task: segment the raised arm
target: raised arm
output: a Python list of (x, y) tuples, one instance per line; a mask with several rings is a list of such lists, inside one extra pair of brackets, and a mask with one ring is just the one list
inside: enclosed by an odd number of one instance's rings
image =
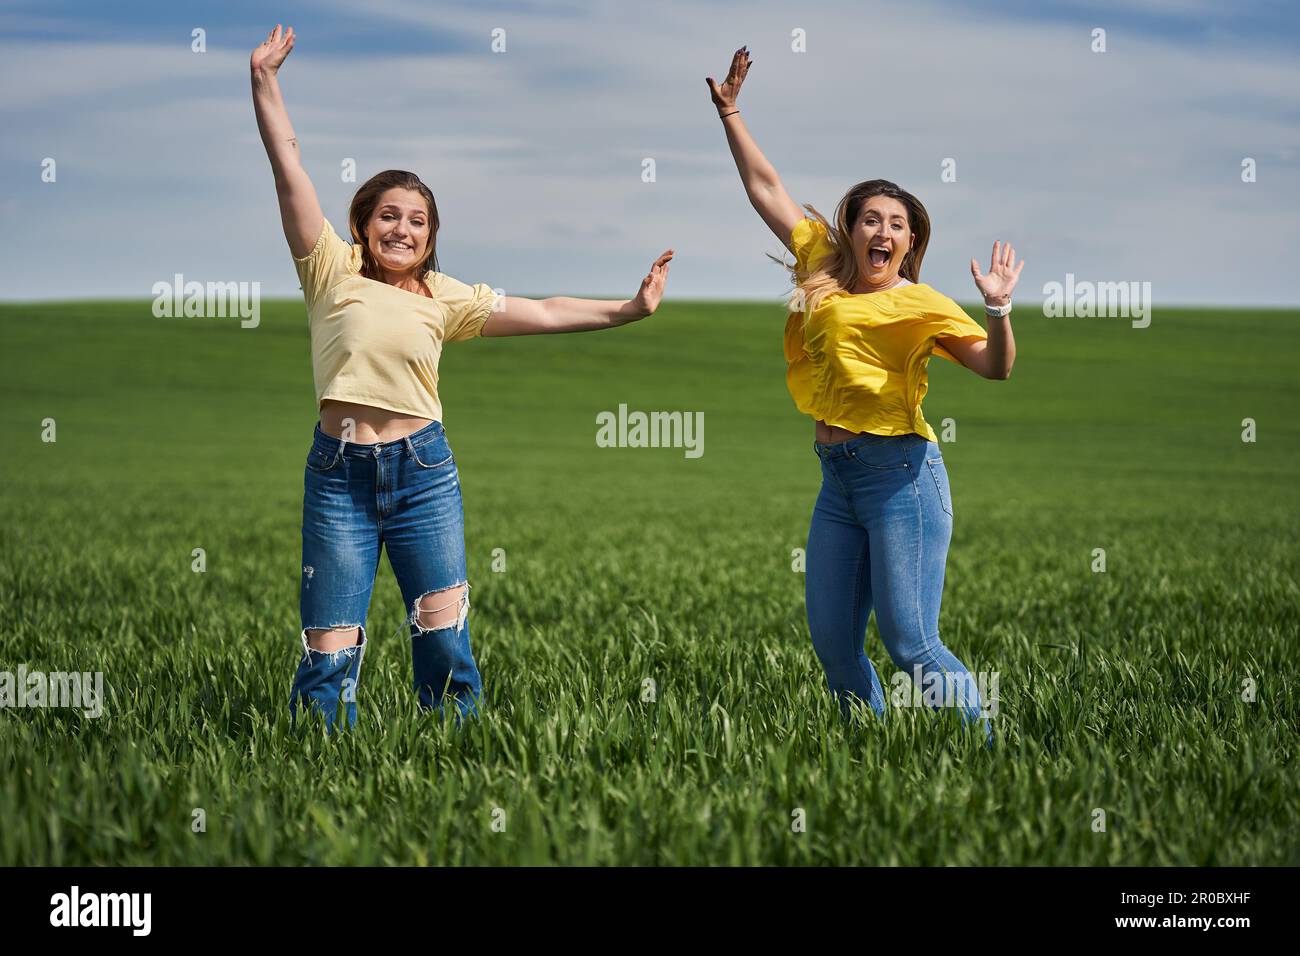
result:
[(292, 27), (285, 31), (278, 24), (265, 41), (253, 51), (250, 62), (253, 98), (258, 128), (272, 167), (284, 231), (292, 256), (303, 259), (312, 250), (323, 231), (324, 218), (315, 189), (302, 165), (298, 143), (282, 98), (277, 78), (278, 70), (293, 47), (295, 38)]
[(650, 272), (644, 277), (636, 298), (629, 300), (601, 300), (566, 297), (555, 297), (539, 300), (509, 296), (504, 297), (503, 308), (490, 314), (481, 331), (482, 336), (511, 336), (597, 330), (616, 327), (639, 320), (653, 313), (660, 303), (669, 270), (669, 264), (675, 253), (667, 249), (652, 265)]
[[(999, 316), (986, 313), (987, 325), (987, 340), (966, 340), (940, 337), (939, 342), (965, 366), (984, 378), (1005, 380), (1009, 379), (1016, 355), (1016, 348), (1009, 315)], [(1023, 258), (1017, 265), (1013, 246), (995, 240), (988, 274), (981, 273), (975, 259), (970, 260), (971, 271), (978, 289), (985, 301), (986, 309), (1010, 306), (1012, 294), (1024, 265)]]
[(803, 213), (786, 191), (775, 169), (763, 154), (746, 128), (736, 105), (736, 100), (751, 63), (746, 46), (735, 52), (728, 75), (720, 86), (713, 78), (706, 78), (714, 104), (722, 121), (730, 148), (750, 202), (766, 224), (783, 244), (792, 251), (791, 238), (793, 228), (803, 217)]

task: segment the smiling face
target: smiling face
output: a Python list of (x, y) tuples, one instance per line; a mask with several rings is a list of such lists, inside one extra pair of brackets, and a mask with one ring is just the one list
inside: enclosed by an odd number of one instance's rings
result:
[(864, 291), (887, 288), (897, 283), (904, 258), (915, 241), (909, 221), (907, 207), (900, 201), (889, 196), (875, 195), (865, 201), (851, 230), (852, 248)]
[(399, 187), (394, 187), (385, 191), (380, 197), (366, 225), (365, 232), (369, 251), (381, 268), (391, 274), (408, 273), (424, 261), (428, 249), (430, 222), (428, 206), (419, 192)]

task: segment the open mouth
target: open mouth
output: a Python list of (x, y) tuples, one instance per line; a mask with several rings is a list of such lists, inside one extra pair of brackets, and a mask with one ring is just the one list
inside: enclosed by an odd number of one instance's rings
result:
[(868, 251), (869, 262), (873, 268), (881, 268), (889, 261), (891, 254), (889, 250), (885, 247), (871, 247)]
[(413, 247), (406, 243), (391, 241), (385, 241), (381, 243), (383, 247), (391, 251), (397, 252), (408, 251), (412, 251)]

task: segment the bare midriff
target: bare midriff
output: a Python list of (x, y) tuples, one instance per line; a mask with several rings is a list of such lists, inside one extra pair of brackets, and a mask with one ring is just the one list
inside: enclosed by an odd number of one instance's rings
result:
[(366, 405), (327, 399), (320, 404), (320, 429), (331, 437), (342, 438), (349, 419), (353, 425), (352, 434), (347, 438), (351, 442), (361, 444), (385, 443), (398, 440), (431, 424), (432, 420), (405, 415), (386, 409)]
[(851, 431), (837, 426), (829, 426), (823, 421), (817, 419), (815, 441), (822, 444), (843, 442), (867, 433)]

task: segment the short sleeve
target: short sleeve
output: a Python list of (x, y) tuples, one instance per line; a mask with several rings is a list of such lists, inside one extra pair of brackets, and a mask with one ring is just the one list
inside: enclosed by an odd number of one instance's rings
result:
[(794, 226), (791, 236), (791, 244), (796, 260), (796, 267), (801, 274), (806, 275), (813, 271), (833, 250), (826, 227), (820, 220), (804, 217)]
[(350, 272), (349, 266), (352, 256), (352, 247), (338, 236), (329, 221), (325, 218), (320, 236), (312, 250), (303, 258), (294, 258), (295, 268), (299, 277), (308, 309), (329, 289), (348, 276)]
[(936, 338), (933, 353), (958, 365), (964, 364), (937, 342), (937, 338), (950, 338), (976, 340), (988, 340), (987, 331), (950, 298), (936, 293), (934, 303), (928, 315), (930, 321), (929, 332)]
[(491, 287), (484, 283), (470, 285), (443, 274), (438, 274), (439, 280), (436, 289), (437, 299), (446, 311), (446, 322), (443, 342), (464, 341), (479, 335), (492, 310), (497, 297)]

